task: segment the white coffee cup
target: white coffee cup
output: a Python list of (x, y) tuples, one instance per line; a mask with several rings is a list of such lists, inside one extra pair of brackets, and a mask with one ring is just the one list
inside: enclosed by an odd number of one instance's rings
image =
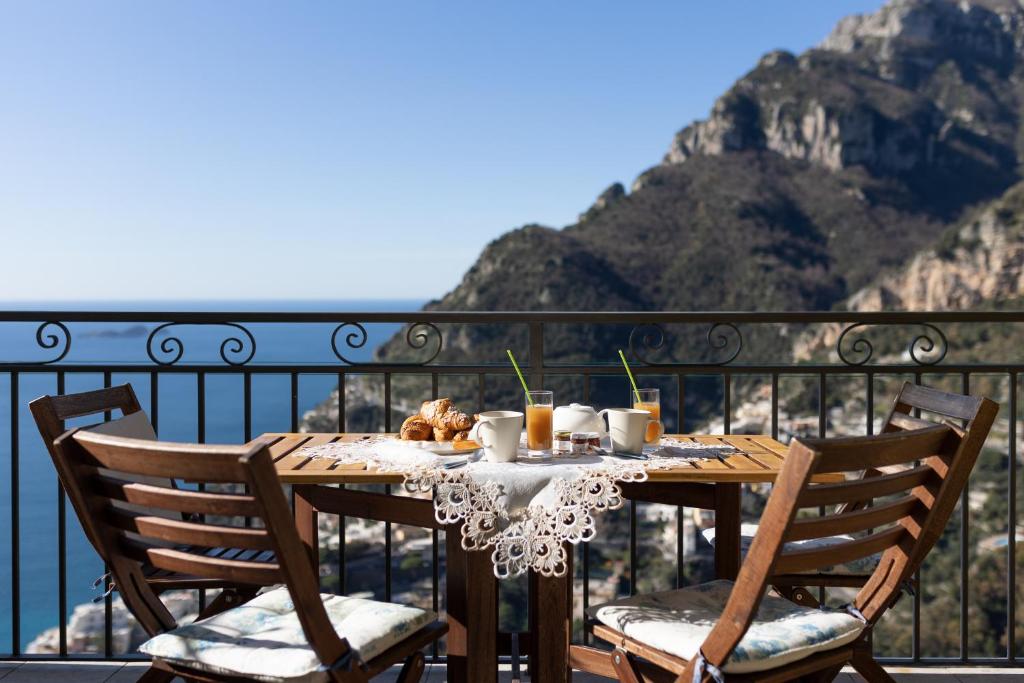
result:
[(514, 411), (487, 411), (479, 414), (479, 419), (470, 432), (470, 438), (483, 446), (484, 450), (484, 459), (493, 462), (511, 462), (516, 460), (523, 426), (524, 413)]
[(628, 408), (614, 408), (602, 410), (598, 416), (607, 417), (613, 452), (632, 454), (641, 454), (644, 443), (648, 425), (652, 423), (658, 425), (659, 440), (664, 431), (662, 424), (658, 421), (652, 419), (650, 412), (644, 410)]

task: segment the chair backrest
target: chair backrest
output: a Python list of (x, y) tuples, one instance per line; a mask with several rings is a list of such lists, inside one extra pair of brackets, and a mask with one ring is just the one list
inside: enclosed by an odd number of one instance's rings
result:
[[(41, 436), (49, 453), (53, 457), (54, 441), (66, 431), (66, 421), (78, 417), (102, 416), (111, 420), (86, 427), (97, 432), (156, 440), (156, 435), (130, 384), (126, 384), (86, 392), (58, 395), (45, 395), (30, 402), (29, 406)], [(173, 486), (173, 481), (140, 476), (136, 481)], [(97, 543), (86, 528), (86, 535), (98, 551)], [(83, 512), (76, 507), (76, 512), (81, 519)], [(66, 484), (61, 478), (61, 485), (66, 488)]]
[(141, 406), (130, 383), (118, 386), (80, 393), (53, 396), (45, 395), (30, 402), (29, 406), (46, 447), (52, 452), (52, 444), (66, 429), (65, 422), (70, 419), (93, 415), (110, 414), (119, 410), (124, 417), (141, 411)]
[[(54, 442), (54, 462), (76, 509), (86, 512), (81, 518), (111, 571), (121, 596), (137, 618), (151, 634), (174, 628), (174, 620), (145, 580), (141, 570), (143, 564), (178, 573), (253, 585), (286, 583), (307, 639), (324, 664), (333, 664), (350, 651), (347, 642), (338, 636), (331, 625), (319, 595), (318, 578), (293, 523), (289, 507), (266, 445), (222, 446), (171, 443), (119, 437), (78, 429), (64, 433)], [(209, 485), (214, 490), (225, 484), (248, 485), (250, 493), (233, 493), (217, 490), (200, 491), (138, 482), (141, 476)], [(220, 548), (244, 551), (221, 556), (208, 550)], [(167, 511), (187, 515), (188, 521), (163, 517)], [(253, 519), (253, 526), (242, 525), (245, 517)], [(124, 503), (134, 506), (126, 512)]]
[(935, 424), (947, 424), (958, 429), (969, 429), (972, 422), (978, 418), (984, 399), (969, 395), (949, 393), (926, 386), (905, 382), (897, 395), (882, 427), (882, 432), (887, 433), (918, 429)]
[[(888, 414), (882, 425), (881, 433), (889, 433), (919, 429), (937, 424), (946, 424), (952, 427), (966, 437), (977, 429), (977, 417), (982, 417), (982, 398), (966, 395), (949, 393), (925, 386), (905, 382), (895, 398)], [(861, 475), (867, 479), (899, 470), (899, 465), (879, 468), (866, 468)], [(843, 507), (845, 511), (851, 511), (865, 507), (868, 501), (852, 501)], [(987, 434), (987, 426), (982, 441)]]
[[(707, 661), (721, 667), (751, 624), (772, 576), (813, 570), (882, 554), (877, 566), (851, 605), (873, 625), (896, 598), (940, 536), (967, 482), (999, 407), (989, 399), (966, 397), (957, 406), (927, 401), (940, 392), (903, 389), (896, 407), (910, 409), (909, 399), (955, 412), (949, 416), (968, 421), (964, 429), (945, 424), (915, 423), (879, 435), (828, 439), (794, 439), (763, 513), (757, 533), (746, 556), (726, 608), (701, 648)], [(850, 534), (851, 539), (835, 543), (785, 547), (790, 542)], [(814, 483), (815, 475), (845, 475), (845, 480), (832, 483)], [(882, 472), (867, 479), (860, 476), (866, 469)], [(825, 507), (825, 515), (800, 514)], [(851, 507), (849, 503), (871, 503), (871, 507)]]

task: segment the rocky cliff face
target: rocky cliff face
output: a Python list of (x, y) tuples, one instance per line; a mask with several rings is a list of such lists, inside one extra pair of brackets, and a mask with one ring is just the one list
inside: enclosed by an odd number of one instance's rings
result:
[(942, 237), (936, 246), (915, 255), (904, 268), (881, 277), (878, 282), (857, 292), (848, 299), (847, 309), (858, 311), (887, 310), (966, 310), (987, 302), (1013, 299), (1024, 295), (1024, 185), (1015, 185), (1006, 195)]
[[(1014, 302), (1024, 299), (1024, 182), (1011, 188), (1006, 194), (946, 231), (933, 246), (916, 254), (902, 267), (882, 274), (870, 285), (855, 292), (842, 304), (847, 310), (864, 312), (889, 310), (924, 311), (967, 310), (980, 307), (997, 307), (1003, 302)], [(844, 326), (834, 324), (822, 326), (799, 338), (794, 346), (794, 357), (798, 362), (835, 347)]]
[[(745, 149), (765, 149), (835, 171), (860, 166), (877, 175), (904, 177), (931, 200), (940, 199), (950, 185), (959, 185), (961, 195), (973, 184), (978, 199), (997, 186), (1005, 187), (1014, 174), (1019, 141), (1021, 45), (1024, 34), (1024, 10), (1015, 2), (952, 2), (948, 0), (895, 0), (874, 14), (845, 18), (819, 47), (797, 57), (785, 52), (772, 52), (717, 101), (708, 119), (691, 124), (678, 133), (664, 160), (668, 164), (684, 163), (695, 155), (717, 155)], [(940, 201), (933, 208), (947, 211), (953, 208)]]

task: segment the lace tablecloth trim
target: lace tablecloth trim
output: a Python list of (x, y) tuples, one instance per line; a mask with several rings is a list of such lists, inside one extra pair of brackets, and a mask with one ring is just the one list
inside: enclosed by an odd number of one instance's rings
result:
[[(405, 488), (411, 492), (433, 492), (435, 516), (439, 523), (447, 525), (461, 522), (461, 546), (469, 551), (491, 549), (495, 575), (499, 578), (519, 576), (532, 569), (546, 576), (564, 576), (569, 568), (565, 545), (589, 541), (596, 535), (594, 513), (622, 508), (624, 501), (618, 483), (645, 481), (648, 471), (678, 468), (689, 460), (713, 457), (732, 447), (663, 440), (661, 449), (650, 454), (646, 461), (613, 457), (592, 458), (597, 462), (576, 463), (572, 460), (555, 461), (559, 464), (574, 465), (570, 470), (558, 469), (576, 476), (551, 476), (542, 493), (524, 506), (510, 506), (507, 501), (506, 488), (516, 476), (516, 467), (534, 467), (515, 463), (502, 466), (476, 461), (455, 469), (445, 469), (443, 465), (463, 456), (438, 456), (424, 449), (405, 446), (391, 437), (375, 437), (357, 442), (333, 443), (302, 449), (298, 454), (313, 458), (327, 458), (350, 463), (364, 463), (380, 472), (402, 474)], [(659, 457), (666, 448), (693, 450), (693, 456), (680, 456), (677, 450)]]

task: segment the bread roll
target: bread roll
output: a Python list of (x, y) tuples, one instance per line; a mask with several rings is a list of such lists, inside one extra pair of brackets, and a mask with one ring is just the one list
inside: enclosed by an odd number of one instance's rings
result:
[(407, 418), (403, 423), (400, 430), (400, 438), (404, 440), (414, 440), (418, 441), (429, 440), (433, 434), (433, 427), (420, 415), (414, 415)]

